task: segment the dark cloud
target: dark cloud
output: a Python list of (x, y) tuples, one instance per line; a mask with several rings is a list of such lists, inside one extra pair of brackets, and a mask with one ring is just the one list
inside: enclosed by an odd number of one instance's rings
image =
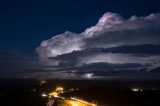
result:
[(154, 68), (150, 71), (153, 73), (159, 73), (160, 75), (160, 66)]
[(128, 53), (135, 54), (143, 54), (141, 56), (145, 54), (146, 55), (160, 55), (160, 45), (146, 44), (141, 45), (143, 44), (139, 45), (130, 45), (120, 46), (108, 48), (102, 48), (101, 52), (105, 52), (118, 53), (127, 53), (130, 54)]
[(96, 72), (97, 70), (97, 72), (101, 71), (105, 72), (109, 74), (109, 73), (113, 73), (117, 72), (118, 74), (118, 72), (123, 73), (127, 73), (125, 72), (129, 73), (133, 71), (130, 70), (136, 71), (139, 71), (149, 65), (144, 65), (133, 63), (119, 64), (103, 63), (93, 63), (89, 64), (83, 64), (83, 66), (78, 67), (74, 68), (80, 71), (76, 71), (79, 73), (88, 72), (93, 73), (91, 72)]
[(32, 77), (36, 77), (59, 78), (71, 78), (69, 77), (76, 78), (78, 75), (78, 78), (104, 77), (115, 76), (132, 76), (136, 75), (141, 76), (147, 76), (148, 73), (154, 73), (155, 68), (160, 66), (160, 13), (154, 13), (147, 16), (137, 17), (138, 16), (133, 16), (127, 19), (116, 13), (107, 12), (100, 18), (96, 25), (86, 29), (84, 32), (78, 34), (67, 31), (66, 32), (53, 37), (47, 40), (42, 41), (41, 45), (35, 49), (38, 53), (38, 57), (24, 54), (16, 52), (0, 52), (0, 63), (1, 75), (6, 76), (13, 73), (17, 76), (22, 76), (26, 78)]
[(7, 51), (9, 52), (3, 51), (1, 51), (0, 54), (0, 68), (1, 72), (0, 73), (1, 77), (6, 76), (14, 75), (15, 77), (18, 73), (19, 74), (23, 77), (24, 73), (29, 73), (29, 71), (27, 71), (32, 69), (33, 70), (38, 68), (41, 64), (38, 60), (38, 58), (34, 56), (20, 53), (21, 52)]
[(0, 51), (0, 78), (34, 78), (38, 79), (53, 78), (66, 78), (71, 76), (75, 77), (71, 74), (69, 75), (63, 71), (67, 70), (65, 69), (60, 68), (60, 66), (47, 66), (44, 64), (44, 60), (43, 62), (39, 61), (38, 57), (34, 55), (30, 55), (21, 53), (20, 52), (12, 51)]
[(155, 67), (159, 66), (160, 60), (160, 15), (159, 13), (141, 17), (133, 16), (128, 19), (124, 19), (123, 17), (116, 13), (107, 12), (101, 17), (96, 25), (86, 29), (85, 31), (79, 34), (73, 33), (68, 31), (64, 33), (43, 41), (40, 46), (36, 50), (39, 55), (39, 59), (49, 68), (56, 72), (62, 70), (66, 73), (73, 73), (79, 76), (85, 74), (89, 77), (94, 76), (105, 76), (124, 75), (122, 74), (130, 75), (139, 73), (139, 75), (149, 72)]
[[(119, 64), (103, 63), (93, 63), (91, 64), (83, 64), (83, 66), (77, 67), (74, 68), (74, 70), (77, 70), (75, 71), (67, 71), (67, 73), (75, 73), (75, 74), (80, 76), (84, 76), (88, 74), (92, 74), (93, 76), (91, 77), (105, 77), (105, 78), (109, 77), (113, 77), (117, 78), (122, 77), (129, 77), (136, 78), (141, 76), (142, 77), (150, 76), (151, 77), (156, 76), (160, 75), (160, 73), (157, 74), (159, 75), (155, 75), (158, 73), (155, 74), (150, 71), (149, 70), (148, 72), (146, 67), (150, 67), (150, 65), (144, 65), (133, 63), (135, 64), (130, 63), (126, 64)], [(73, 67), (72, 69), (73, 70)]]

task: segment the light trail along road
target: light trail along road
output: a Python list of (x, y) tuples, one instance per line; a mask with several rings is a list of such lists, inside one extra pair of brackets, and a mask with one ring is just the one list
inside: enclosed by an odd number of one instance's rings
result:
[(58, 96), (58, 94), (63, 93), (63, 88), (61, 87), (57, 87), (55, 91), (51, 92), (50, 91), (49, 98), (50, 98), (47, 106), (98, 106), (96, 104), (92, 103), (79, 99), (75, 98), (72, 98), (68, 99), (67, 97), (67, 99), (63, 97)]
[[(92, 103), (81, 100), (76, 100), (68, 99), (60, 100), (61, 99), (57, 100), (57, 101), (56, 105), (59, 106), (98, 106)], [(53, 104), (53, 106), (54, 106), (54, 105)]]

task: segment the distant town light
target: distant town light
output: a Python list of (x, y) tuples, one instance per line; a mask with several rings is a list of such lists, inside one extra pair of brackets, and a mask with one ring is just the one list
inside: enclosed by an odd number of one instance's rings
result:
[(140, 90), (136, 88), (132, 88), (132, 91), (136, 92)]
[(131, 90), (135, 92), (141, 91), (142, 92), (144, 90), (137, 88), (132, 88)]
[(40, 85), (46, 84), (48, 82), (44, 80), (43, 79), (40, 83)]
[(46, 97), (47, 95), (43, 93), (42, 96), (42, 97)]
[(63, 88), (61, 87), (57, 87), (55, 90), (55, 91), (49, 93), (50, 96), (58, 97), (58, 94), (63, 93)]
[(33, 92), (36, 92), (36, 89), (33, 89)]

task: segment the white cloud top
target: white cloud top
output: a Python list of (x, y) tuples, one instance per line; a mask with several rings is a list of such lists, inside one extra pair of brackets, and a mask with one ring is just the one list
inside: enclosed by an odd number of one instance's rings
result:
[(127, 19), (122, 18), (119, 14), (108, 12), (101, 17), (96, 25), (86, 29), (85, 31), (79, 34), (73, 33), (68, 31), (59, 35), (54, 36), (51, 38), (47, 40), (42, 41), (41, 45), (37, 48), (37, 51), (39, 55), (39, 57), (44, 59), (50, 57), (55, 57), (63, 54), (70, 53), (74, 51), (86, 49), (91, 48), (104, 48), (114, 46), (126, 45), (145, 44), (159, 44), (160, 42), (160, 35), (159, 37), (160, 31), (160, 14), (151, 14), (145, 17), (141, 17), (133, 16), (131, 18)]

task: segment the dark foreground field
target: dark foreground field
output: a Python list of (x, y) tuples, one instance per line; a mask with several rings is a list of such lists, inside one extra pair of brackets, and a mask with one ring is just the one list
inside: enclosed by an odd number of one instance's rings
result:
[[(58, 80), (60, 79), (52, 80), (47, 80), (47, 83), (43, 84), (42, 85), (40, 80), (26, 79), (28, 80), (20, 79), (1, 79), (0, 82), (0, 106), (46, 106), (46, 105), (48, 101), (48, 97), (42, 97), (42, 93), (48, 94), (49, 92), (54, 90), (56, 86), (62, 86), (67, 91), (63, 94), (60, 95), (67, 98), (74, 97), (76, 97), (87, 101), (96, 103), (100, 106), (160, 106), (160, 100), (159, 102), (160, 94), (160, 85), (159, 81), (111, 81), (97, 80), (99, 81), (93, 80)], [(68, 92), (71, 88), (75, 89), (72, 91)], [(77, 89), (78, 87), (78, 90), (74, 90)]]

